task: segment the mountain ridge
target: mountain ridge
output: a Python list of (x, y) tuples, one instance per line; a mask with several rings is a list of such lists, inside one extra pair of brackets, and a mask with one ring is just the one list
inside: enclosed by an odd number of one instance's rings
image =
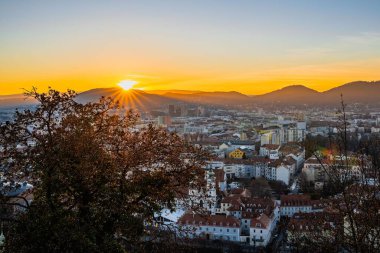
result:
[[(212, 92), (202, 91), (172, 90), (151, 91), (135, 90), (125, 91), (117, 87), (92, 89), (79, 93), (77, 99), (80, 103), (97, 101), (102, 96), (106, 97), (110, 96), (122, 101), (122, 105), (141, 108), (145, 107), (148, 109), (159, 107), (165, 104), (182, 103), (212, 105), (216, 105), (221, 106), (226, 105), (263, 104), (294, 105), (310, 104), (311, 105), (327, 105), (338, 104), (341, 100), (341, 93), (345, 103), (380, 104), (380, 81), (354, 81), (333, 88), (326, 91), (320, 92), (303, 85), (297, 84), (286, 86), (280, 89), (269, 92), (265, 94), (251, 96), (235, 91), (216, 91)], [(25, 100), (21, 93), (13, 95), (0, 95), (0, 107), (20, 104), (22, 105), (34, 102), (29, 99)]]

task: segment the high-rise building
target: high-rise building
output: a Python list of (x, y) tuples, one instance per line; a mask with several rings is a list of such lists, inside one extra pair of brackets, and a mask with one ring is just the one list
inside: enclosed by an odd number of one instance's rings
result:
[(172, 122), (171, 119), (171, 117), (169, 116), (158, 116), (157, 121), (158, 125), (163, 126), (170, 126)]
[(169, 116), (175, 116), (175, 105), (168, 105), (168, 112)]

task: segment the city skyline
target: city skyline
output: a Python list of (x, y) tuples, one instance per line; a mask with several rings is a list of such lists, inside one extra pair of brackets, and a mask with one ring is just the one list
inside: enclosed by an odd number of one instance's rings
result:
[(137, 81), (136, 88), (151, 90), (174, 89), (212, 91), (236, 91), (246, 94), (261, 94), (290, 85), (300, 84), (319, 91), (324, 91), (351, 81), (361, 80), (368, 81), (379, 80), (378, 70), (380, 66), (380, 32), (379, 1), (363, 1), (267, 1), (263, 2), (255, 1), (106, 1), (70, 1), (58, 2), (36, 1), (0, 2), (0, 56), (0, 95), (20, 93), (22, 89), (36, 86), (41, 90), (46, 90), (48, 86), (61, 90), (71, 89), (82, 91), (94, 88), (113, 87), (124, 80)]

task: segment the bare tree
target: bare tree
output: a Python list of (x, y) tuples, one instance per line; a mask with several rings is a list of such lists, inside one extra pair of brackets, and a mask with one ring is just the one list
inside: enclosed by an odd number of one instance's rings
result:
[[(328, 155), (327, 159), (329, 162), (326, 166), (326, 157), (315, 151), (313, 155), (318, 159), (321, 166), (328, 179), (327, 187), (333, 187), (330, 192), (335, 194), (331, 198), (331, 204), (328, 212), (335, 213), (342, 218), (341, 228), (336, 228), (343, 233), (336, 240), (330, 241), (339, 246), (339, 250), (343, 250), (347, 252), (380, 252), (380, 246), (380, 176), (379, 158), (380, 154), (380, 142), (374, 138), (370, 143), (360, 143), (359, 148), (356, 152), (350, 152), (348, 146), (349, 139), (347, 114), (345, 105), (342, 96), (341, 107), (339, 114), (340, 122), (337, 135), (331, 139), (331, 143), (330, 147), (332, 152)], [(309, 250), (317, 249), (320, 245), (312, 243), (317, 241), (318, 233), (313, 237), (311, 233), (307, 245)], [(327, 239), (326, 243), (330, 243)]]

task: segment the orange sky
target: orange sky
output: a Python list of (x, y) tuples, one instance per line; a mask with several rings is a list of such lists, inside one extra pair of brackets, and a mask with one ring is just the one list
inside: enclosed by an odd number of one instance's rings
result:
[[(139, 82), (136, 88), (151, 89), (172, 89), (218, 91), (234, 90), (247, 94), (260, 94), (294, 84), (300, 84), (321, 91), (352, 81), (361, 80), (371, 81), (380, 79), (380, 16), (378, 12), (380, 4), (372, 1), (349, 2), (341, 6), (335, 2), (322, 0), (315, 3), (304, 1), (292, 0), (291, 4), (278, 1), (259, 2), (238, 0), (240, 4), (233, 4), (229, 1), (149, 1), (95, 1), (69, 0), (58, 3), (37, 0), (32, 2), (0, 1), (0, 94), (15, 94), (36, 85), (42, 92), (49, 86), (59, 90), (71, 89), (82, 91), (94, 88), (116, 86), (121, 80), (135, 80)], [(364, 14), (361, 19), (351, 19), (359, 10)]]

